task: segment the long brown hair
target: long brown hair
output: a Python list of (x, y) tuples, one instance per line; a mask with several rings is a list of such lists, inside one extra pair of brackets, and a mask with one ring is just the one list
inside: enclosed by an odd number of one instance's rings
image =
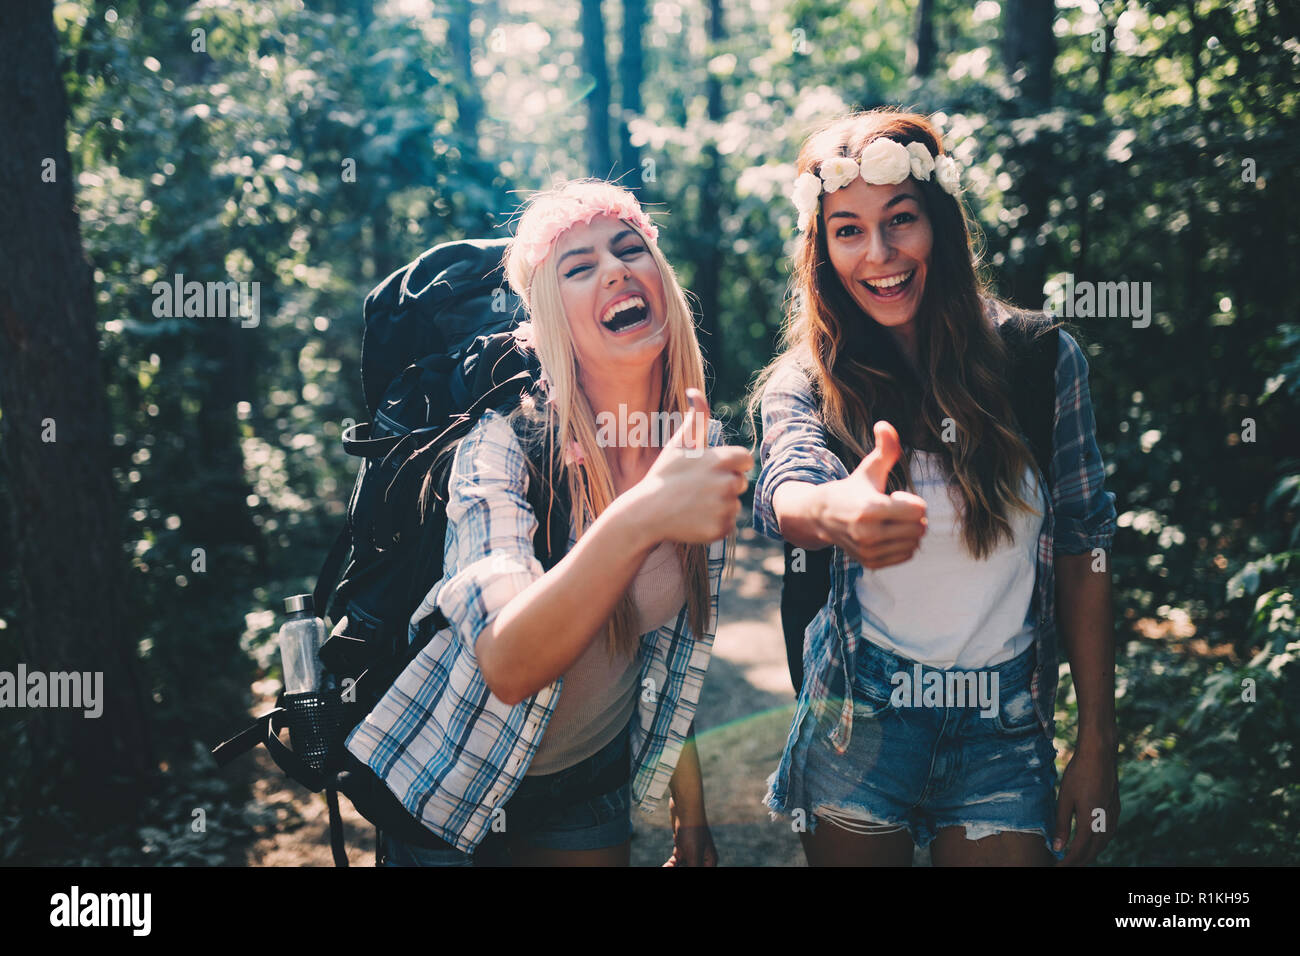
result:
[[(946, 475), (960, 490), (964, 543), (974, 557), (987, 558), (1000, 540), (1013, 538), (1008, 516), (1012, 507), (1037, 514), (1022, 494), (1022, 477), (1034, 459), (1017, 432), (1008, 383), (1009, 357), (999, 334), (985, 314), (982, 297), (1013, 312), (1018, 311), (994, 298), (977, 274), (968, 217), (961, 201), (942, 190), (933, 174), (927, 182), (913, 178), (932, 226), (933, 241), (923, 294), (915, 319), (921, 371), (914, 370), (887, 329), (870, 317), (847, 291), (830, 261), (821, 206), (803, 236), (796, 257), (781, 353), (760, 373), (749, 401), (751, 420), (767, 381), (775, 370), (793, 362), (807, 368), (819, 393), (824, 426), (857, 461), (874, 447), (873, 423), (883, 418), (896, 427), (905, 453), (889, 474), (887, 491), (913, 490), (908, 467), (916, 447), (937, 448)], [(941, 136), (923, 115), (885, 108), (851, 114), (830, 122), (808, 137), (798, 155), (795, 174), (819, 173), (823, 162), (842, 156), (858, 159), (868, 143), (882, 136), (902, 144), (920, 143), (934, 156), (943, 155)], [(956, 440), (943, 442), (946, 418)]]

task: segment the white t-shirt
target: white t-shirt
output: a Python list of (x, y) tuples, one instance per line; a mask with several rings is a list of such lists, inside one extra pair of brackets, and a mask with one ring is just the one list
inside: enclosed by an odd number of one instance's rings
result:
[(894, 653), (936, 668), (976, 669), (1010, 660), (1031, 646), (1034, 626), (1027, 619), (1035, 582), (1037, 541), (1046, 506), (1032, 466), (1025, 471), (1023, 492), (1037, 516), (1012, 507), (1008, 516), (1015, 537), (1009, 545), (1004, 538), (987, 558), (977, 561), (962, 543), (958, 489), (945, 481), (938, 454), (914, 450), (910, 469), (915, 492), (926, 501), (928, 528), (915, 555), (906, 562), (875, 570), (864, 568), (855, 590), (862, 610), (862, 637)]

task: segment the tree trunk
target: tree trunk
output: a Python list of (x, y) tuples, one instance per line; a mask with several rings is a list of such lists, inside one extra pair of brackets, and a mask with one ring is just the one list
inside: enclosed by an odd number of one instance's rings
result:
[(1103, 48), (1099, 72), (1097, 103), (1097, 112), (1103, 113), (1113, 61), (1113, 45), (1115, 34), (1116, 20), (1108, 17), (1103, 28)]
[(934, 33), (933, 18), (934, 0), (918, 0), (916, 23), (912, 50), (914, 74), (918, 77), (924, 78), (933, 74), (937, 53), (937, 46)]
[[(723, 355), (719, 317), (720, 307), (720, 281), (723, 263), (721, 226), (722, 210), (722, 159), (712, 137), (703, 150), (705, 161), (702, 169), (699, 224), (697, 234), (699, 241), (694, 290), (700, 304), (700, 343), (707, 363), (722, 362)], [(726, 37), (722, 0), (708, 0), (708, 29), (712, 56)], [(715, 130), (725, 117), (720, 80), (710, 72), (707, 79), (707, 104), (708, 116)], [(709, 379), (714, 380), (719, 369), (713, 367)]]
[(644, 183), (640, 166), (641, 160), (638, 148), (632, 144), (628, 120), (642, 112), (641, 85), (644, 79), (643, 32), (646, 16), (645, 0), (623, 0), (624, 15), (622, 37), (622, 47), (619, 64), (621, 110), (622, 114), (619, 125), (622, 182), (626, 187), (639, 195)]
[(472, 40), (470, 29), (472, 7), (471, 0), (452, 0), (448, 17), (448, 42), (456, 68), (458, 84), (455, 93), (458, 115), (456, 128), (463, 145), (463, 155), (468, 162), (475, 162), (479, 156), (477, 141), (479, 120), (484, 109), (473, 71)]
[[(1028, 115), (1046, 110), (1050, 103), (1052, 92), (1052, 73), (1056, 51), (1056, 43), (1053, 27), (1055, 12), (1055, 0), (1003, 0), (1003, 59), (1007, 74), (1017, 86), (1023, 102), (1022, 113)], [(1023, 69), (1023, 75), (1017, 75)]]
[[(67, 113), (50, 2), (13, 0), (0, 8), (0, 133), (6, 143), (0, 157), (0, 333), (0, 393), (3, 460), (12, 511), (12, 540), (3, 544), (18, 569), (16, 633), (27, 672), (102, 672), (102, 715), (91, 720), (79, 709), (27, 710), (36, 773), (54, 780), (55, 796), (61, 806), (84, 809), (93, 804), (100, 818), (124, 819), (137, 807), (137, 790), (152, 764), (147, 718), (137, 684), (133, 636), (125, 631), (125, 560), (119, 541), (120, 509), (110, 470), (108, 405), (99, 348), (91, 270), (84, 257), (65, 135)], [(53, 182), (41, 175), (52, 168)]]
[[(1053, 25), (1056, 10), (1054, 0), (1003, 0), (1003, 59), (1007, 74), (1020, 93), (1016, 104), (1021, 116), (1027, 117), (1039, 114), (1051, 108), (1052, 78), (1056, 47)], [(1020, 180), (1019, 197), (1027, 209), (1017, 228), (1026, 245), (1023, 257), (1010, 271), (1010, 296), (1020, 307), (1041, 308), (1046, 271), (1045, 247), (1038, 244), (1039, 234), (1047, 219), (1051, 180), (1047, 173), (1051, 157), (1051, 143), (1040, 130), (1033, 139), (1014, 151), (1014, 158), (1024, 167), (1025, 173)]]
[(588, 96), (587, 145), (588, 175), (606, 179), (613, 169), (610, 141), (610, 82), (605, 45), (605, 29), (600, 0), (582, 0), (583, 65), (594, 86)]

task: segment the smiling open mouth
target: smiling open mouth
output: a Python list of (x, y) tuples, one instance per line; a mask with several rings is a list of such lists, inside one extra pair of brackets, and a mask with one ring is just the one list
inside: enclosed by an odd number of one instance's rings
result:
[(629, 332), (648, 323), (650, 316), (646, 302), (639, 296), (632, 296), (617, 303), (608, 310), (601, 320), (602, 324), (613, 333), (618, 334)]
[(915, 268), (907, 272), (880, 278), (869, 282), (862, 279), (861, 284), (874, 296), (881, 299), (891, 299), (904, 295), (915, 275)]

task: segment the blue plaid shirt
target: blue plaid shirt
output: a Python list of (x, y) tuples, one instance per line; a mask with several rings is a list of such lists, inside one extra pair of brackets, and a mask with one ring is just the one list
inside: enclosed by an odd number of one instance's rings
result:
[[(1074, 338), (1061, 329), (1055, 377), (1055, 410), (1050, 484), (1034, 464), (1038, 480), (1052, 491), (1038, 537), (1035, 587), (1030, 614), (1034, 623), (1037, 664), (1030, 687), (1041, 731), (1053, 738), (1058, 666), (1053, 553), (1080, 554), (1099, 548), (1109, 551), (1115, 527), (1114, 494), (1103, 489), (1104, 467), (1096, 441), (1086, 358)], [(805, 677), (786, 748), (772, 782), (773, 808), (782, 807), (788, 788), (792, 750), (805, 716), (821, 717), (829, 706), (842, 701), (839, 721), (829, 738), (841, 754), (847, 750), (852, 728), (852, 682), (857, 644), (861, 637), (861, 609), (856, 592), (863, 567), (836, 546), (831, 564), (831, 596), (805, 633)], [(772, 503), (775, 490), (786, 480), (819, 484), (848, 477), (844, 464), (829, 450), (808, 370), (791, 361), (771, 377), (762, 398), (763, 435), (760, 473), (753, 495), (754, 528), (770, 538), (782, 540)], [(1001, 305), (986, 299), (986, 309), (999, 325), (1007, 316)]]
[[(347, 748), (376, 772), (415, 817), (460, 851), (471, 852), (489, 832), (493, 810), (507, 802), (524, 778), (559, 698), (563, 677), (512, 707), (490, 693), (475, 656), (475, 639), (513, 598), (544, 573), (532, 545), (538, 521), (527, 499), (527, 457), (506, 417), (489, 410), (458, 447), (449, 481), (444, 576), (428, 593), (410, 621), (412, 637), (420, 621), (440, 608), (451, 626), (436, 633), (347, 740)], [(663, 796), (691, 727), (711, 653), (726, 540), (715, 541), (709, 548), (710, 630), (701, 636), (692, 635), (685, 604), (673, 623), (641, 636), (639, 691), (632, 724), (633, 798), (645, 813)], [(709, 445), (722, 443), (721, 424), (709, 421)]]

